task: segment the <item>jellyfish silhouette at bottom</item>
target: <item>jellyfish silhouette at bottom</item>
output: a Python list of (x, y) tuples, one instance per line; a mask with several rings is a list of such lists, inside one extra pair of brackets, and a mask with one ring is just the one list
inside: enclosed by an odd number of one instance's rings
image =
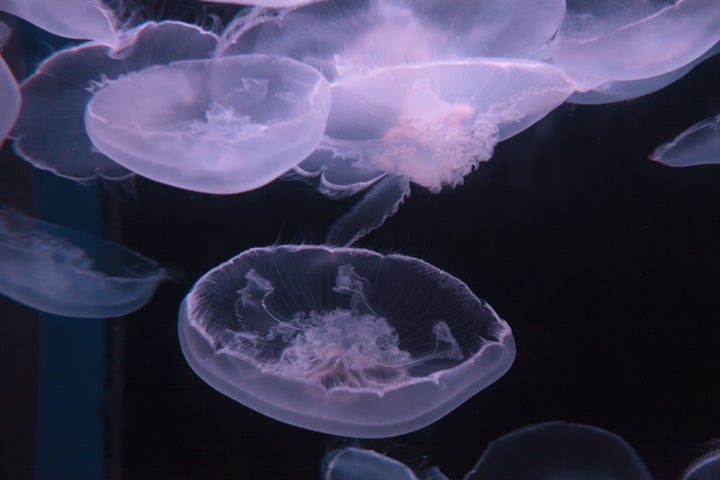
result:
[(487, 448), (473, 469), (466, 475), (465, 480), (545, 480), (561, 479), (604, 480), (652, 480), (650, 473), (641, 459), (627, 442), (615, 434), (593, 426), (561, 422), (546, 422), (525, 427), (505, 435), (491, 443)]
[(514, 361), (515, 349), (510, 327), (485, 302), (477, 298), (463, 282), (421, 260), (400, 255), (382, 255), (368, 250), (319, 246), (282, 246), (250, 249), (205, 274), (185, 297), (179, 312), (180, 345), (189, 364), (200, 377), (220, 392), (263, 414), (300, 427), (338, 435), (369, 438), (398, 435), (421, 428), (442, 417), (504, 374)]
[(682, 480), (717, 480), (720, 476), (720, 450), (714, 450), (698, 459), (683, 473)]
[(432, 467), (423, 471), (419, 477), (408, 467), (400, 462), (374, 451), (351, 447), (331, 451), (323, 458), (322, 475), (323, 480), (419, 480), (448, 480), (437, 467)]
[(104, 318), (124, 315), (140, 308), (150, 299), (158, 283), (166, 277), (164, 270), (154, 262), (125, 247), (47, 222), (29, 217), (0, 204), (0, 293), (37, 310), (68, 317)]

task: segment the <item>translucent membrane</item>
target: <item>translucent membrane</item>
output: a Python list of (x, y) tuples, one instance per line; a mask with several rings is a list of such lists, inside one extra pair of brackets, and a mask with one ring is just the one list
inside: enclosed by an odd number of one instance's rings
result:
[(183, 61), (149, 68), (112, 81), (94, 96), (86, 109), (85, 126), (95, 146), (113, 160), (134, 172), (157, 181), (190, 190), (213, 193), (237, 193), (257, 188), (273, 180), (306, 158), (319, 144), (330, 107), (330, 89), (326, 80), (313, 68), (288, 58), (259, 55), (244, 55), (219, 59)]
[(605, 430), (587, 425), (558, 422), (548, 422), (528, 426), (505, 435), (489, 445), (473, 469), (466, 475), (465, 480), (527, 480), (572, 479), (652, 480), (649, 471), (632, 447), (624, 440), (618, 436)]
[(608, 80), (621, 81), (635, 80), (659, 76), (683, 67), (702, 55), (720, 40), (720, 10), (715, 2), (703, 0), (618, 0), (610, 2), (603, 0), (570, 0), (568, 4), (567, 12), (561, 28), (551, 47), (552, 58), (560, 66), (574, 73), (579, 82), (584, 78), (585, 85), (593, 87)]
[(541, 58), (562, 20), (565, 12), (565, 0), (485, 0), (481, 2), (470, 0), (425, 0), (409, 2), (402, 0), (336, 0), (315, 2), (310, 5), (272, 15), (257, 11), (237, 18), (229, 36), (232, 41), (226, 47), (228, 54), (247, 53), (262, 53), (292, 57), (314, 66), (333, 80), (350, 70), (357, 72), (372, 70), (382, 66), (398, 66), (421, 62), (458, 59), (474, 56)]
[(384, 174), (407, 176), (415, 183), (438, 192), (443, 185), (455, 186), (480, 162), (489, 159), (497, 142), (522, 131), (562, 103), (573, 91), (573, 86), (560, 70), (551, 65), (531, 61), (485, 58), (457, 61), (418, 64), (376, 69), (370, 73), (346, 77), (332, 85), (332, 105), (325, 136), (318, 150), (332, 152), (327, 163), (312, 159), (299, 165), (298, 173), (316, 175), (321, 171), (324, 188), (349, 186), (353, 191), (355, 185)]
[(356, 437), (384, 437), (411, 432), (437, 420), (504, 374), (514, 360), (514, 342), (509, 326), (459, 280), (418, 259), (397, 255), (381, 255), (367, 250), (318, 246), (281, 246), (249, 250), (208, 272), (198, 281), (182, 303), (179, 315), (179, 334), (184, 356), (197, 374), (214, 388), (243, 404), (277, 420), (317, 431)]
[(720, 451), (716, 450), (702, 457), (695, 462), (684, 473), (681, 480), (717, 480), (720, 476)]
[(68, 38), (93, 40), (109, 44), (114, 44), (117, 38), (115, 27), (116, 20), (112, 11), (104, 5), (101, 0), (0, 0), (0, 11), (5, 11), (21, 18), (49, 32), (59, 36)]
[(35, 309), (54, 314), (72, 317), (104, 318), (124, 315), (141, 307), (150, 299), (158, 282), (165, 278), (164, 270), (154, 262), (120, 245), (90, 237), (82, 233), (22, 215), (16, 211), (0, 205), (0, 264), (3, 270), (0, 280), (0, 293)]
[(720, 114), (712, 117), (695, 124), (679, 135), (672, 141), (659, 146), (649, 157), (653, 160), (674, 167), (682, 167), (707, 164), (720, 164)]
[[(115, 48), (93, 42), (59, 51), (43, 62), (35, 73), (22, 83), (21, 90), (23, 99), (20, 115), (11, 135), (18, 138), (15, 145), (20, 156), (37, 167), (74, 180), (88, 180), (99, 176), (112, 179), (127, 178), (131, 172), (97, 151), (87, 135), (84, 120), (86, 106), (95, 94), (107, 85), (110, 80), (156, 65), (167, 65), (173, 62), (188, 59), (209, 58), (217, 46), (218, 37), (195, 26), (177, 22), (145, 23), (126, 34), (122, 46)], [(141, 98), (141, 102), (152, 102), (151, 98)]]
[(438, 480), (448, 480), (437, 467), (431, 467), (425, 470), (418, 476), (410, 469), (400, 462), (374, 451), (350, 447), (330, 451), (323, 459), (323, 464), (321, 476), (324, 480)]
[[(17, 82), (5, 61), (0, 56), (0, 148), (6, 136), (14, 124), (18, 114), (20, 106), (20, 94)], [(11, 32), (8, 26), (0, 21), (0, 50)]]
[(405, 465), (395, 460), (373, 451), (354, 448), (345, 448), (332, 451), (325, 456), (322, 477), (326, 480), (417, 480), (415, 474)]

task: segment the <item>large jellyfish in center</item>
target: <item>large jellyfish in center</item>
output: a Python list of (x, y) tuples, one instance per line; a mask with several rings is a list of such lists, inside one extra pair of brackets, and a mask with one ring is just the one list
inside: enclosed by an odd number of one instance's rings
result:
[(509, 326), (483, 301), (477, 298), (463, 282), (420, 260), (399, 255), (382, 255), (368, 250), (319, 246), (283, 246), (251, 249), (208, 272), (196, 283), (180, 308), (179, 333), (183, 353), (194, 371), (214, 388), (249, 407), (278, 420), (317, 431), (353, 437), (384, 437), (406, 433), (426, 426), (446, 414), (504, 374), (514, 360), (514, 342)]

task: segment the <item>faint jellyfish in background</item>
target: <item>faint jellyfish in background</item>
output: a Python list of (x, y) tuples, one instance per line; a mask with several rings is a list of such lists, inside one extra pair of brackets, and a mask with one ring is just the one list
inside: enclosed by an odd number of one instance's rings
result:
[(387, 437), (417, 430), (439, 419), (507, 372), (516, 354), (510, 327), (483, 301), (477, 298), (463, 282), (418, 259), (397, 255), (382, 255), (368, 250), (319, 246), (279, 246), (249, 250), (206, 273), (185, 297), (179, 312), (179, 333), (183, 354), (194, 371), (212, 387), (254, 410), (281, 421), (312, 430), (351, 437)]
[(437, 467), (432, 467), (424, 471), (418, 476), (409, 468), (400, 462), (374, 451), (351, 447), (331, 451), (324, 456), (321, 476), (323, 480), (444, 480), (448, 480)]
[(628, 81), (646, 79), (666, 74), (686, 66), (712, 48), (720, 39), (720, 11), (715, 3), (704, 0), (673, 1), (669, 0), (619, 0), (611, 2), (600, 1), (568, 0), (566, 16), (558, 33), (551, 45), (551, 57), (554, 62), (570, 73), (583, 90), (593, 89), (610, 81)]
[[(21, 83), (22, 104), (19, 117), (10, 135), (16, 139), (15, 146), (17, 154), (38, 168), (51, 171), (57, 175), (79, 181), (86, 181), (98, 177), (121, 179), (129, 177), (133, 174), (98, 151), (88, 136), (84, 121), (84, 112), (89, 101), (112, 80), (136, 71), (158, 65), (163, 66), (181, 60), (210, 58), (219, 41), (215, 35), (192, 25), (169, 21), (160, 23), (146, 23), (124, 34), (122, 45), (114, 48), (95, 42), (86, 43), (59, 51), (43, 62), (34, 74)], [(142, 98), (144, 102), (154, 102), (153, 98)]]
[[(444, 186), (455, 187), (480, 162), (489, 159), (496, 143), (525, 129), (562, 103), (575, 89), (561, 70), (551, 65), (530, 60), (486, 58), (512, 55), (541, 56), (564, 15), (564, 1), (550, 0), (539, 2), (471, 2), (325, 1), (272, 16), (253, 9), (228, 28), (222, 50), (227, 54), (255, 52), (289, 56), (314, 66), (332, 82), (332, 104), (325, 135), (317, 151), (295, 169), (293, 176), (307, 179), (329, 197), (343, 197), (374, 187), (358, 205), (339, 221), (326, 240), (330, 244), (349, 245), (392, 215), (409, 192), (410, 181), (437, 192)], [(465, 58), (480, 55), (485, 58)]]
[(692, 126), (679, 135), (672, 141), (661, 145), (649, 156), (653, 160), (674, 167), (682, 167), (698, 165), (715, 164), (720, 163), (720, 114), (704, 120)]
[(166, 66), (154, 66), (108, 82), (91, 100), (85, 113), (85, 127), (95, 147), (119, 164), (136, 173), (159, 182), (195, 191), (223, 194), (241, 192), (257, 188), (277, 178), (311, 154), (320, 142), (330, 107), (330, 88), (324, 77), (312, 67), (288, 58), (262, 55), (242, 55), (215, 59), (173, 62)]
[(3, 273), (0, 277), (0, 292), (18, 302), (44, 312), (71, 317), (104, 318), (124, 315), (140, 308), (150, 299), (158, 283), (166, 277), (164, 270), (154, 262), (120, 245), (91, 237), (86, 234), (26, 216), (0, 204), (0, 268)]
[(715, 450), (698, 459), (683, 473), (682, 480), (716, 480), (720, 478), (720, 450)]
[[(2, 57), (0, 57), (0, 148), (5, 138), (15, 122), (20, 108), (20, 94), (18, 85), (12, 73)], [(11, 33), (10, 27), (0, 21), (0, 51)]]
[(465, 480), (543, 480), (559, 478), (566, 479), (601, 480), (607, 479), (618, 480), (652, 480), (650, 473), (645, 465), (631, 446), (619, 436), (594, 426), (561, 422), (546, 422), (525, 427), (500, 437), (489, 445), (473, 469), (466, 475)]
[(104, 5), (101, 0), (64, 0), (60, 1), (46, 0), (0, 0), (0, 11), (5, 11), (21, 18), (55, 35), (67, 38), (92, 40), (112, 45), (117, 41), (117, 34), (115, 29), (117, 21), (111, 9)]

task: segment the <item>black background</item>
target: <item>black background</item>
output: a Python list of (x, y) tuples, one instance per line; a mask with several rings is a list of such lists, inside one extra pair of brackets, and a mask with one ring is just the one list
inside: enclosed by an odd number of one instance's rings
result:
[[(106, 320), (112, 369), (107, 412), (106, 471), (108, 479), (316, 479), (324, 452), (347, 444), (377, 449), (416, 467), (435, 464), (451, 479), (463, 478), (490, 441), (517, 428), (545, 420), (564, 420), (598, 426), (620, 435), (635, 448), (657, 480), (674, 479), (720, 435), (720, 310), (717, 281), (720, 270), (720, 166), (675, 169), (650, 161), (647, 154), (694, 123), (720, 112), (720, 58), (715, 56), (663, 91), (627, 102), (602, 106), (563, 105), (527, 131), (497, 146), (494, 157), (465, 178), (465, 185), (435, 195), (414, 186), (411, 197), (385, 225), (361, 240), (357, 246), (419, 257), (465, 281), (477, 295), (487, 300), (513, 328), (518, 350), (515, 364), (504, 377), (441, 420), (417, 432), (390, 439), (367, 441), (342, 439), (289, 426), (257, 414), (210, 388), (192, 372), (182, 357), (176, 336), (177, 306), (196, 278), (212, 267), (247, 248), (282, 243), (320, 243), (331, 223), (357, 200), (333, 201), (300, 183), (279, 180), (261, 189), (239, 195), (215, 196), (184, 191), (142, 179), (101, 187), (109, 236), (172, 269), (175, 279), (160, 286), (153, 300), (141, 310), (123, 318)], [(38, 320), (32, 310), (0, 297), (0, 319), (3, 331), (1, 418), (7, 420), (0, 449), (15, 478), (28, 478), (32, 469)], [(8, 142), (2, 149), (1, 200), (19, 208), (32, 208), (33, 168), (15, 157)], [(4, 54), (20, 79), (32, 70), (34, 58), (49, 53), (44, 39), (31, 47), (12, 42)], [(154, 13), (191, 20), (205, 10), (167, 1)], [(19, 360), (24, 366), (22, 374), (6, 366)], [(225, 7), (213, 10), (223, 16), (234, 10)]]

